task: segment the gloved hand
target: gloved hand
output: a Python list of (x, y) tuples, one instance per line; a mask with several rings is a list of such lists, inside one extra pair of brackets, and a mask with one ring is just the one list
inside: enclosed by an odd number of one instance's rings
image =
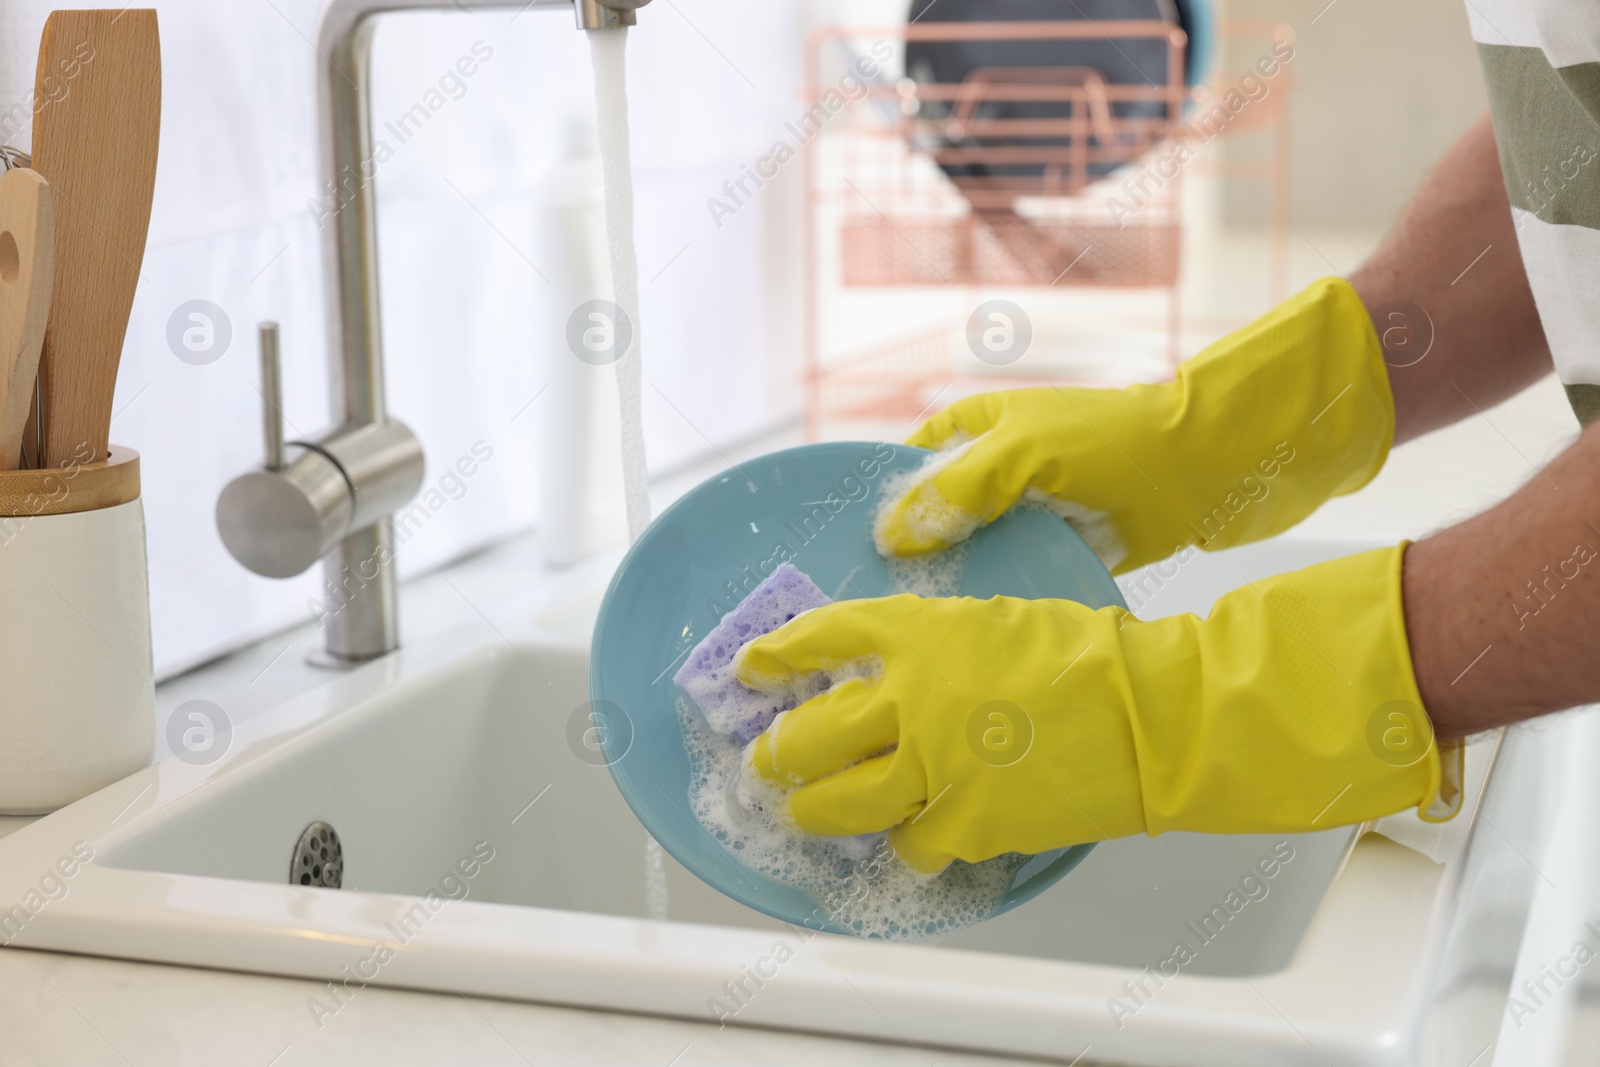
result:
[(1447, 784), (1441, 801), (1441, 759), (1412, 674), (1401, 604), (1402, 546), (1341, 559), (1256, 583), (1222, 597), (1205, 621), (1189, 615), (1144, 622), (1115, 607), (1096, 610), (1065, 600), (891, 597), (837, 602), (807, 613), (743, 648), (735, 665), (740, 680), (755, 688), (778, 692), (802, 676), (877, 656), (882, 664), (877, 676), (846, 681), (784, 715), (751, 744), (753, 770), (789, 787), (789, 812), (802, 830), (821, 835), (853, 835), (892, 829), (891, 844), (914, 868), (936, 872), (954, 858), (975, 862), (1007, 852), (1031, 853), (1119, 836), (1180, 830), (1225, 833), (1309, 831), (1358, 822), (1418, 805), (1431, 818), (1448, 818), (1460, 796)]
[(1068, 519), (1115, 574), (1166, 558), (1188, 544), (1216, 550), (1267, 537), (1293, 526), (1332, 496), (1357, 490), (1379, 471), (1393, 442), (1394, 412), (1381, 347), (1363, 302), (1345, 281), (1322, 279), (1254, 324), (1223, 339), (1181, 365), (1173, 382), (1120, 389), (1041, 388), (976, 395), (959, 401), (924, 424), (908, 441), (915, 446), (959, 449), (880, 515), (875, 537), (884, 555), (914, 556), (943, 549), (998, 517), (1026, 494), (1038, 496)]

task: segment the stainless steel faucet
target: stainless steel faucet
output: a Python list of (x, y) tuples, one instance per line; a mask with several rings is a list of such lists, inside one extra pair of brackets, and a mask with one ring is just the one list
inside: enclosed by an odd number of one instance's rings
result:
[(268, 577), (293, 578), (324, 558), (325, 585), (317, 613), (326, 633), (325, 663), (349, 666), (389, 653), (399, 646), (393, 514), (418, 492), (424, 475), (423, 451), (413, 432), (386, 412), (381, 335), (371, 107), (371, 54), (376, 15), (414, 10), (573, 8), (580, 30), (609, 30), (635, 24), (639, 0), (327, 0), (318, 23), (320, 146), (325, 191), (338, 206), (321, 220), (325, 234), (332, 406), (336, 429), (315, 441), (283, 442), (276, 325), (264, 324), (261, 336), (267, 451), (266, 468), (241, 475), (225, 488), (216, 507), (218, 530), (231, 555), (248, 569)]

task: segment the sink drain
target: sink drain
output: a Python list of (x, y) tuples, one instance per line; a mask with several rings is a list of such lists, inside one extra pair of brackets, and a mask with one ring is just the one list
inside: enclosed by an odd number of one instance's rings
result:
[(339, 889), (342, 885), (343, 869), (342, 846), (336, 830), (326, 822), (319, 821), (311, 824), (301, 834), (293, 853), (289, 878), (291, 884)]

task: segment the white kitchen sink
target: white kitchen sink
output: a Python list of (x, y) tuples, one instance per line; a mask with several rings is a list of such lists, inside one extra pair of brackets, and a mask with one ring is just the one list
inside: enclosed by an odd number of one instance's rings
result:
[[(644, 831), (569, 727), (587, 700), (587, 649), (552, 616), (486, 634), (480, 627), (422, 643), (258, 716), (239, 730), (226, 757), (209, 767), (169, 759), (0, 840), (0, 935), (15, 946), (326, 979), (322, 1012), (335, 1015), (366, 983), (671, 1015), (1097, 1063), (1199, 1065), (1471, 1064), (1495, 1039), (1539, 873), (1531, 866), (1563, 767), (1560, 745), (1496, 735), (1470, 747), (1466, 815), (1440, 828), (1400, 815), (1362, 833), (1349, 829), (1283, 838), (1175, 835), (1102, 844), (1073, 874), (1033, 903), (932, 946), (854, 941), (787, 927), (721, 897), (668, 861), (669, 920), (646, 919)], [(1138, 594), (1144, 615), (1206, 609), (1214, 595), (1247, 579), (1367, 547), (1342, 541), (1282, 540), (1185, 563), (1176, 576)], [(304, 827), (321, 819), (341, 835), (346, 875), (341, 891), (288, 884), (291, 853)], [(1275, 876), (1245, 883), (1254, 899), (1229, 911), (1229, 893), (1275, 853)], [(1194, 954), (1175, 977), (1153, 978), (1181, 940)]]

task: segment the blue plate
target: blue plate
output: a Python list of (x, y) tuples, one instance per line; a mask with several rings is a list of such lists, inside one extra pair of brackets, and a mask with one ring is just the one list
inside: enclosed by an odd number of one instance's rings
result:
[[(828, 443), (791, 449), (750, 460), (699, 485), (656, 519), (627, 555), (609, 585), (592, 638), (591, 713), (607, 715), (612, 728), (598, 731), (603, 756), (622, 794), (651, 835), (683, 866), (726, 895), (756, 910), (793, 924), (844, 934), (842, 927), (818, 923), (819, 904), (807, 894), (745, 868), (694, 819), (689, 809), (690, 767), (675, 706), (679, 696), (671, 678), (689, 650), (780, 560), (787, 557), (830, 595), (848, 580), (858, 596), (876, 596), (892, 592), (890, 575), (871, 538), (871, 521), (885, 477), (920, 465), (929, 453), (909, 446), (867, 443)], [(1067, 524), (1046, 513), (1024, 510), (1013, 513), (974, 534), (960, 593), (980, 597), (1065, 598), (1097, 607), (1126, 604), (1106, 568)], [(1039, 854), (1021, 868), (994, 915), (1036, 896), (1075, 867), (1093, 848), (1086, 845)]]

